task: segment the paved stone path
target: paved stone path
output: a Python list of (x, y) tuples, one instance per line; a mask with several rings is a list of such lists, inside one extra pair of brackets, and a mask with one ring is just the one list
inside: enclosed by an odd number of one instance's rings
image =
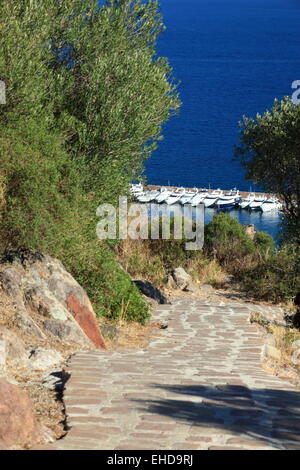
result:
[(259, 364), (262, 345), (261, 335), (256, 326), (250, 324), (248, 304), (207, 305), (204, 301), (181, 299), (170, 305), (158, 306), (153, 319), (169, 326), (165, 329), (157, 330), (157, 335), (144, 350), (129, 349), (75, 354), (70, 365), (71, 377), (67, 384), (64, 397), (70, 430), (66, 437), (54, 445), (56, 449), (154, 450), (231, 449), (300, 449), (300, 394), (292, 385), (264, 372)]

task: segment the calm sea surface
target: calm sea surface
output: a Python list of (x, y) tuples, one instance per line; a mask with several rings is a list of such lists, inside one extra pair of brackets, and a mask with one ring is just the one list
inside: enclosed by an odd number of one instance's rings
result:
[[(234, 146), (238, 141), (238, 122), (243, 115), (252, 116), (271, 107), (275, 97), (281, 98), (292, 93), (291, 84), (294, 80), (300, 80), (300, 0), (160, 0), (167, 30), (161, 37), (159, 44), (159, 53), (169, 58), (176, 77), (180, 82), (180, 92), (183, 105), (179, 116), (174, 117), (165, 125), (164, 140), (147, 164), (146, 171), (148, 182), (152, 184), (207, 187), (228, 189), (237, 186), (240, 190), (259, 189), (252, 183), (245, 180), (243, 171), (238, 164), (231, 161)], [(244, 223), (255, 223), (258, 229), (267, 231), (276, 237), (278, 229), (279, 217), (273, 214), (263, 215), (236, 212), (232, 214)], [(206, 218), (210, 218), (212, 214), (207, 211)]]

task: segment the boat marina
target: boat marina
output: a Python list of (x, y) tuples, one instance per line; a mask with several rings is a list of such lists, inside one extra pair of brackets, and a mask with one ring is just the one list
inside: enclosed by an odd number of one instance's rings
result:
[(248, 192), (242, 192), (235, 188), (231, 190), (196, 188), (172, 187), (169, 186), (165, 187), (150, 185), (144, 186), (141, 184), (132, 184), (130, 190), (136, 201), (143, 203), (153, 203), (170, 205), (179, 204), (183, 206), (188, 205), (195, 207), (202, 205), (207, 209), (212, 208), (217, 210), (228, 211), (235, 209), (254, 211), (259, 211), (263, 213), (270, 212), (277, 212), (282, 211), (283, 205), (279, 198), (272, 194)]

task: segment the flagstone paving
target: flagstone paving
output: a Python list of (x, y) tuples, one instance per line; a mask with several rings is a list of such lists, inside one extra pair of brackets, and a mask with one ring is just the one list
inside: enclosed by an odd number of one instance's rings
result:
[(72, 357), (69, 370), (71, 377), (67, 383), (64, 395), (69, 431), (66, 437), (53, 445), (54, 449), (70, 450), (78, 449), (133, 450), (147, 449), (152, 450), (300, 449), (300, 393), (293, 385), (263, 371), (261, 367), (260, 357), (263, 343), (260, 331), (249, 320), (251, 307), (244, 303), (222, 304), (211, 304), (199, 300), (179, 299), (168, 305), (158, 306), (153, 316), (155, 321), (162, 322), (168, 328), (160, 329), (144, 350), (124, 349), (115, 351), (81, 352)]

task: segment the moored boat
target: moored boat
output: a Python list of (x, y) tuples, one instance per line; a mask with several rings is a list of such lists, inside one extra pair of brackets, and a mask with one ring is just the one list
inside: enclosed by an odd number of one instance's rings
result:
[(185, 193), (180, 200), (180, 203), (183, 205), (187, 204), (191, 204), (191, 203), (193, 199), (197, 193), (197, 189), (195, 188), (194, 190), (189, 192), (185, 192)]
[(249, 209), (252, 210), (259, 210), (264, 202), (265, 202), (267, 198), (264, 196), (256, 196), (254, 200), (249, 204)]
[(240, 201), (240, 195), (238, 190), (234, 189), (227, 193), (226, 193), (219, 198), (216, 202), (216, 207), (220, 210), (228, 210), (233, 208), (237, 206), (239, 201)]
[(143, 193), (144, 189), (142, 184), (140, 183), (138, 184), (131, 184), (130, 188), (129, 189), (130, 193), (134, 196), (141, 195)]
[(262, 212), (266, 212), (277, 211), (281, 210), (283, 206), (279, 199), (275, 197), (273, 197), (265, 200), (261, 206), (260, 209)]
[(223, 191), (220, 189), (217, 190), (212, 192), (208, 194), (203, 200), (204, 205), (207, 209), (209, 207), (213, 207), (219, 198), (220, 199), (223, 195)]
[(138, 202), (143, 203), (148, 203), (154, 201), (160, 193), (159, 191), (146, 191), (141, 194), (137, 196), (137, 198)]
[(156, 197), (155, 201), (158, 203), (162, 203), (166, 201), (166, 200), (172, 193), (172, 191), (171, 191), (166, 188), (161, 188), (160, 194)]
[(249, 208), (250, 204), (254, 201), (256, 197), (255, 193), (251, 193), (245, 198), (241, 199), (239, 206), (241, 209), (245, 209)]
[(192, 199), (191, 201), (191, 205), (194, 207), (199, 206), (197, 205), (201, 204), (208, 194), (208, 190), (204, 189), (200, 190), (199, 190)]
[(179, 202), (180, 202), (180, 200), (185, 194), (185, 190), (184, 188), (180, 188), (180, 189), (173, 192), (171, 194), (166, 200), (166, 204), (171, 205), (175, 204)]

